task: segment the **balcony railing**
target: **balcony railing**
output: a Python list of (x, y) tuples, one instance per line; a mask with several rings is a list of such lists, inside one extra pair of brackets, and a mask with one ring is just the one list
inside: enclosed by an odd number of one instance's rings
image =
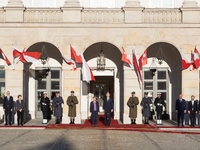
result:
[(122, 9), (84, 9), (81, 13), (81, 22), (86, 23), (124, 23), (124, 13)]
[(180, 10), (178, 9), (144, 9), (143, 12), (143, 17), (142, 19), (143, 23), (181, 23), (182, 21), (181, 17), (182, 15)]

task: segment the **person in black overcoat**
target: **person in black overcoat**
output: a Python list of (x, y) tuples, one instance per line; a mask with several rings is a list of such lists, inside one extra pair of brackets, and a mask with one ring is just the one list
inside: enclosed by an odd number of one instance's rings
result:
[(9, 125), (12, 125), (12, 116), (13, 106), (14, 108), (13, 103), (13, 98), (14, 97), (10, 96), (10, 92), (8, 90), (6, 93), (7, 96), (4, 97), (3, 106), (3, 110), (5, 113), (5, 118), (6, 124), (4, 125), (8, 125), (9, 122)]
[(107, 92), (106, 97), (103, 102), (103, 106), (104, 116), (105, 126), (107, 126), (107, 113), (109, 117), (108, 126), (110, 126), (111, 118), (111, 112), (113, 112), (113, 100), (114, 99), (110, 98), (110, 94), (111, 93)]
[(180, 117), (182, 120), (182, 128), (184, 126), (183, 123), (184, 117), (184, 113), (186, 113), (186, 104), (185, 99), (182, 98), (182, 94), (180, 94), (179, 97), (180, 98), (176, 100), (176, 105), (175, 105), (177, 116), (177, 122), (179, 127), (180, 121)]
[(143, 107), (142, 113), (143, 113), (144, 120), (145, 120), (144, 124), (149, 124), (148, 120), (149, 122), (149, 118), (151, 115), (150, 108), (150, 104), (152, 104), (151, 98), (149, 97), (148, 96), (148, 92), (145, 92), (145, 98), (144, 96), (141, 102), (141, 106)]
[(41, 106), (41, 110), (43, 114), (43, 124), (47, 124), (48, 118), (49, 120), (50, 110), (50, 101), (48, 97), (47, 96), (47, 92), (45, 92), (44, 91), (43, 96), (40, 101)]
[(192, 127), (196, 126), (194, 125), (195, 123), (195, 119), (197, 112), (197, 102), (193, 99), (195, 99), (195, 97), (193, 94), (191, 97), (191, 101), (188, 102), (188, 113), (190, 116), (191, 123), (191, 127)]

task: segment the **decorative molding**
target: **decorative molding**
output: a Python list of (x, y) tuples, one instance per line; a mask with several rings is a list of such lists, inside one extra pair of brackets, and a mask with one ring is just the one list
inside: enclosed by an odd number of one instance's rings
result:
[(46, 9), (42, 8), (40, 9), (26, 9), (24, 12), (24, 22), (41, 22), (50, 23), (54, 23), (58, 22), (58, 23), (63, 21), (63, 12), (59, 9)]
[(0, 9), (0, 22), (5, 22), (6, 18), (6, 11), (5, 13), (4, 9)]
[(10, 7), (24, 7), (23, 2), (22, 0), (9, 0), (7, 6)]
[(143, 23), (181, 23), (182, 21), (182, 14), (180, 10), (178, 9), (144, 9), (143, 12)]
[(120, 9), (84, 9), (81, 13), (81, 22), (86, 23), (124, 23), (124, 11)]

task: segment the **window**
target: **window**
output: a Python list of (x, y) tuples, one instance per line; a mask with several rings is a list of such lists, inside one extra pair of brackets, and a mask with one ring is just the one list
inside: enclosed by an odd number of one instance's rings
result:
[(5, 93), (5, 71), (4, 66), (0, 66), (0, 104), (3, 104), (3, 101)]
[(56, 0), (32, 0), (32, 6), (35, 7), (56, 7)]
[(90, 5), (92, 7), (104, 7), (111, 8), (115, 7), (115, 0), (91, 0)]
[(153, 8), (173, 8), (174, 6), (174, 0), (149, 0), (149, 6)]

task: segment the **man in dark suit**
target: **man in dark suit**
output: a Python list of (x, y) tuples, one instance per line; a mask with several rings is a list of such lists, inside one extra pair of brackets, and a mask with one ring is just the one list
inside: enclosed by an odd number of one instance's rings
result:
[(6, 93), (7, 96), (4, 97), (3, 106), (3, 110), (5, 113), (5, 118), (6, 124), (4, 125), (8, 125), (8, 116), (9, 118), (9, 125), (12, 125), (12, 118), (13, 104), (13, 98), (14, 97), (10, 96), (10, 92), (8, 90)]
[(97, 126), (98, 117), (99, 111), (99, 104), (96, 100), (96, 98), (94, 95), (93, 100), (90, 104), (90, 111), (92, 118), (92, 126), (94, 126), (94, 119), (95, 121), (95, 126)]
[(176, 100), (176, 105), (175, 106), (177, 115), (177, 119), (178, 125), (179, 127), (180, 121), (180, 116), (182, 120), (182, 126), (184, 126), (183, 123), (184, 117), (184, 113), (186, 113), (186, 103), (184, 99), (182, 99), (182, 94), (180, 94), (179, 97), (180, 98)]
[(194, 125), (195, 119), (197, 112), (197, 103), (198, 102), (194, 101), (195, 97), (193, 94), (191, 97), (191, 101), (188, 102), (188, 113), (190, 116), (191, 123), (191, 127), (192, 127), (196, 126)]
[(113, 112), (113, 100), (114, 99), (110, 98), (110, 94), (111, 93), (107, 92), (106, 97), (104, 100), (103, 104), (104, 116), (105, 126), (107, 126), (107, 113), (109, 116), (108, 126), (110, 126), (111, 118), (111, 112)]

